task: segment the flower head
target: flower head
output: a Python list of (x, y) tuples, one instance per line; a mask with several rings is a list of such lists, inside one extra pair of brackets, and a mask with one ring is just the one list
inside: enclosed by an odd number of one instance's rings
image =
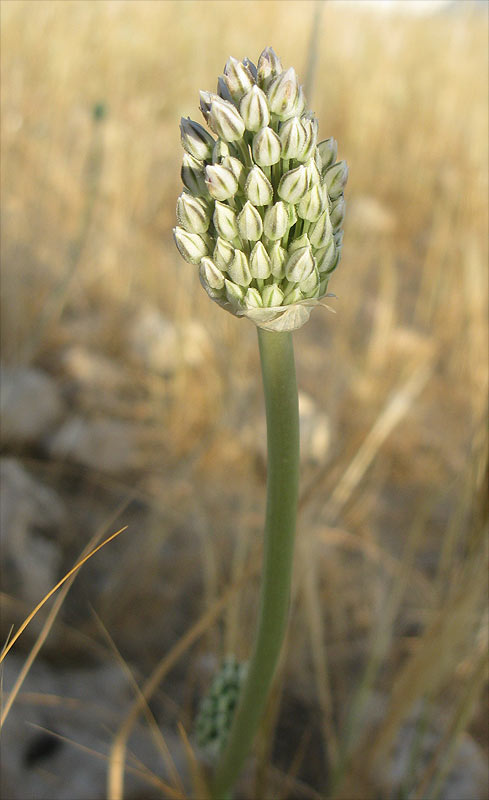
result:
[(198, 265), (201, 282), (211, 299), (235, 315), (248, 317), (258, 326), (272, 330), (291, 330), (305, 324), (315, 304), (326, 295), (329, 279), (341, 259), (342, 227), (345, 212), (344, 189), (348, 174), (346, 162), (336, 160), (337, 146), (333, 137), (318, 143), (318, 122), (313, 113), (307, 110), (304, 93), (293, 67), (285, 70), (272, 48), (266, 48), (260, 56), (257, 67), (249, 60), (228, 59), (216, 93), (200, 92), (200, 109), (214, 137), (202, 125), (187, 118), (181, 121), (182, 144), (185, 150), (182, 171), (184, 190), (177, 203), (178, 226), (174, 230), (176, 244), (184, 260)]

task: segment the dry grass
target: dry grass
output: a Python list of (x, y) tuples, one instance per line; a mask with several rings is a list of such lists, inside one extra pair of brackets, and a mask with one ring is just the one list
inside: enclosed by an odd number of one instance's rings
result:
[[(485, 746), (481, 700), (486, 676), (483, 655), (488, 631), (481, 613), (486, 593), (487, 507), (485, 503), (487, 348), (487, 12), (461, 2), (452, 13), (423, 19), (371, 14), (360, 3), (325, 4), (313, 101), (323, 138), (334, 134), (350, 167), (343, 262), (333, 281), (335, 316), (318, 310), (295, 338), (300, 384), (331, 417), (332, 455), (324, 469), (304, 468), (293, 621), (283, 670), (284, 688), (277, 714), (275, 766), (268, 771), (269, 790), (282, 797), (375, 797), (377, 768), (414, 703), (421, 699), (442, 722), (442, 745), (408, 796), (435, 797), (459, 738), (468, 731)], [(305, 76), (305, 52), (315, 5), (309, 2), (18, 2), (2, 3), (2, 359), (10, 363), (33, 362), (62, 377), (60, 353), (77, 341), (124, 364), (132, 390), (115, 401), (111, 412), (144, 428), (148, 455), (132, 484), (97, 475), (79, 475), (80, 495), (106, 513), (129, 490), (146, 510), (139, 537), (124, 536), (114, 549), (118, 570), (103, 562), (111, 577), (92, 601), (120, 651), (147, 674), (161, 661), (127, 716), (122, 708), (116, 755), (123, 766), (124, 743), (150, 693), (174, 686), (173, 728), (189, 732), (196, 699), (205, 682), (181, 656), (233, 648), (244, 658), (248, 651), (256, 602), (247, 575), (256, 563), (263, 504), (263, 469), (236, 434), (245, 420), (255, 420), (261, 409), (255, 334), (251, 325), (224, 315), (204, 294), (191, 267), (182, 262), (170, 237), (179, 182), (179, 116), (197, 114), (197, 89), (212, 88), (228, 54), (254, 57), (269, 43)], [(207, 369), (183, 367), (168, 381), (125, 362), (127, 325), (136, 310), (150, 301), (180, 325), (196, 317), (210, 334)], [(382, 691), (386, 707), (374, 734), (363, 726), (371, 689)], [(62, 483), (64, 465), (31, 462), (54, 486)], [(124, 780), (112, 761), (111, 798), (122, 798)], [(294, 702), (305, 710), (306, 725), (293, 731)], [(88, 612), (77, 619), (84, 633), (98, 635)], [(322, 737), (320, 755), (302, 736)], [(230, 583), (240, 602), (231, 605), (223, 589)], [(72, 523), (88, 539), (82, 515)]]

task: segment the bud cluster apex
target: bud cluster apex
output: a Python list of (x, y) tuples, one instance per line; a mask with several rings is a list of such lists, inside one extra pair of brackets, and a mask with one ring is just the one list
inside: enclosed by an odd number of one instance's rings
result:
[(318, 143), (318, 123), (313, 113), (307, 110), (304, 93), (293, 67), (285, 70), (272, 48), (265, 48), (256, 66), (248, 59), (229, 58), (217, 85), (217, 93), (200, 91), (200, 110), (212, 134), (201, 124), (188, 118), (181, 119), (181, 139), (184, 150), (181, 174), (184, 189), (177, 202), (177, 227), (173, 230), (176, 244), (185, 261), (198, 265), (201, 282), (211, 299), (236, 316), (247, 316), (260, 326), (272, 330), (291, 330), (301, 326), (308, 318), (312, 307), (326, 294), (329, 280), (341, 257), (343, 220), (345, 213), (344, 189), (348, 175), (346, 162), (336, 161), (337, 146), (333, 137)]

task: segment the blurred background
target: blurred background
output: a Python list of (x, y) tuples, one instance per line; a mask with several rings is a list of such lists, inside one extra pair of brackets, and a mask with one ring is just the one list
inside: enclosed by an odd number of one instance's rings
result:
[(487, 5), (483, 3), (251, 2), (47, 2), (2, 2), (2, 176), (1, 388), (2, 642), (85, 551), (125, 525), (128, 529), (94, 556), (38, 614), (3, 662), (3, 798), (75, 800), (201, 797), (201, 756), (192, 734), (197, 709), (223, 656), (248, 656), (256, 613), (266, 474), (262, 391), (255, 328), (209, 303), (192, 266), (183, 262), (172, 242), (176, 198), (181, 191), (179, 117), (199, 119), (198, 90), (214, 88), (228, 55), (256, 59), (268, 44), (306, 80), (311, 33), (316, 32), (317, 57), (308, 101), (320, 121), (320, 139), (334, 135), (350, 168), (343, 259), (330, 284), (334, 314), (320, 307), (294, 338), (301, 397), (302, 450), (301, 499), (290, 632), (266, 720), (239, 787), (238, 797), (481, 800), (487, 797), (487, 471)]

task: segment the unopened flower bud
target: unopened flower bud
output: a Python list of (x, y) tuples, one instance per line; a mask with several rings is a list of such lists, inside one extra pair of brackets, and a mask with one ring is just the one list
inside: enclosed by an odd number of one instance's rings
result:
[(323, 171), (325, 170), (335, 162), (337, 155), (337, 142), (332, 136), (316, 145), (321, 159)]
[(216, 95), (210, 92), (201, 90), (199, 94), (200, 100), (199, 107), (203, 115), (206, 122), (208, 123), (210, 111), (212, 100)]
[(253, 131), (257, 131), (268, 124), (270, 117), (266, 94), (257, 85), (253, 85), (249, 91), (242, 97), (240, 104), (240, 113), (247, 130)]
[(321, 184), (321, 174), (315, 162), (314, 158), (312, 158), (304, 165), (307, 172), (308, 183), (308, 187), (312, 189), (312, 186)]
[(295, 283), (299, 283), (307, 278), (315, 266), (315, 263), (311, 248), (309, 247), (305, 247), (294, 251), (289, 257), (285, 267), (285, 275), (288, 281)]
[(282, 176), (278, 188), (278, 193), (281, 199), (290, 204), (295, 204), (299, 202), (309, 189), (308, 173), (305, 166), (301, 165), (298, 167), (289, 171)]
[(181, 175), (182, 182), (191, 194), (197, 197), (202, 196), (208, 196), (205, 180), (204, 163), (188, 153), (184, 153), (182, 162)]
[(303, 162), (309, 161), (314, 155), (317, 142), (318, 122), (316, 118), (306, 118), (301, 120), (302, 125), (305, 133), (305, 143), (303, 148), (297, 157), (297, 159)]
[(225, 289), (227, 298), (230, 303), (236, 308), (241, 307), (243, 302), (245, 293), (242, 287), (232, 281), (225, 279)]
[(218, 201), (216, 201), (213, 217), (214, 226), (219, 236), (226, 240), (231, 242), (239, 236), (237, 220), (235, 211), (228, 205)]
[(283, 71), (282, 65), (280, 60), (274, 51), (272, 47), (267, 47), (262, 52), (259, 58), (257, 68), (257, 78), (260, 83), (265, 89), (272, 79), (278, 75)]
[(201, 259), (200, 266), (200, 270), (201, 276), (212, 289), (221, 290), (224, 286), (224, 275), (209, 257), (205, 257)]
[(280, 120), (286, 120), (296, 114), (300, 97), (299, 92), (299, 85), (296, 73), (293, 67), (289, 69), (277, 76), (271, 83), (267, 90), (268, 99), (270, 110), (277, 115)]
[(234, 101), (239, 99), (254, 85), (254, 79), (251, 71), (248, 65), (232, 57), (230, 57), (226, 63), (224, 70), (224, 80)]
[(289, 283), (289, 286), (286, 290), (282, 305), (291, 305), (296, 303), (303, 299), (301, 291), (299, 287)]
[(213, 163), (217, 164), (221, 163), (224, 158), (230, 155), (229, 145), (221, 139), (217, 139), (214, 145), (212, 153), (212, 159)]
[(263, 127), (253, 138), (252, 148), (254, 161), (261, 166), (269, 166), (275, 164), (280, 160), (281, 150), (281, 143), (277, 134), (269, 127)]
[(222, 201), (227, 199), (235, 195), (238, 188), (238, 183), (232, 172), (221, 165), (208, 165), (205, 170), (205, 181), (208, 192), (214, 199)]
[(287, 252), (280, 246), (279, 242), (275, 242), (270, 251), (271, 269), (272, 275), (278, 280), (282, 279), (285, 274), (285, 266), (287, 259)]
[(189, 232), (179, 226), (173, 228), (174, 239), (177, 247), (181, 255), (188, 263), (199, 264), (202, 258), (208, 254), (208, 249), (204, 240), (199, 234)]
[(301, 291), (304, 296), (308, 297), (312, 297), (316, 295), (319, 289), (319, 285), (320, 281), (318, 269), (314, 268), (308, 277), (301, 281), (300, 286)]
[(247, 258), (244, 252), (236, 248), (233, 259), (227, 269), (227, 271), (233, 282), (242, 286), (246, 287), (252, 282), (252, 277), (250, 272)]
[(293, 116), (282, 125), (280, 131), (280, 138), (282, 145), (282, 158), (287, 159), (298, 158), (304, 150), (306, 143), (306, 133), (298, 116)]
[(257, 241), (251, 253), (249, 265), (251, 274), (253, 278), (262, 279), (267, 279), (271, 273), (271, 260), (264, 246), (261, 241)]
[(336, 251), (333, 237), (331, 236), (326, 246), (316, 251), (315, 255), (319, 272), (324, 273), (328, 272), (332, 265), (336, 254)]
[(284, 294), (280, 287), (275, 284), (271, 284), (264, 287), (262, 294), (263, 305), (266, 307), (271, 307), (280, 306), (284, 298)]
[(289, 226), (289, 214), (287, 206), (283, 201), (279, 201), (266, 210), (264, 220), (264, 230), (265, 234), (270, 240), (275, 241), (280, 240), (287, 230)]
[(304, 248), (311, 248), (311, 243), (307, 234), (305, 233), (296, 239), (293, 239), (289, 246), (287, 252), (288, 257), (297, 250)]
[(325, 179), (329, 195), (333, 200), (340, 196), (343, 191), (347, 181), (348, 175), (348, 168), (345, 161), (340, 161), (325, 171)]
[(248, 199), (253, 205), (258, 206), (268, 205), (272, 202), (273, 194), (273, 188), (270, 182), (262, 170), (258, 166), (254, 166), (250, 171), (247, 178), (245, 186), (245, 193)]
[(334, 233), (333, 237), (335, 242), (336, 247), (341, 247), (342, 245), (344, 232), (343, 230), (339, 230)]
[(263, 225), (261, 217), (258, 211), (250, 201), (247, 201), (237, 218), (239, 231), (243, 240), (257, 241), (261, 236), (263, 232)]
[(244, 300), (245, 306), (248, 308), (258, 308), (263, 307), (263, 301), (261, 296), (258, 290), (250, 287), (247, 291)]
[(221, 138), (228, 142), (236, 141), (242, 138), (245, 130), (244, 122), (239, 113), (233, 104), (215, 95), (212, 100), (208, 119), (208, 123), (212, 130)]
[(318, 219), (324, 209), (325, 205), (322, 189), (317, 183), (305, 195), (297, 206), (297, 212), (298, 216), (309, 221), (314, 222)]
[(336, 201), (333, 202), (330, 214), (331, 222), (334, 232), (338, 231), (343, 223), (345, 214), (345, 203), (344, 196), (341, 194)]
[(176, 213), (179, 224), (189, 232), (194, 233), (204, 233), (209, 228), (211, 212), (209, 206), (205, 201), (184, 191), (177, 199)]
[(195, 158), (203, 160), (211, 157), (215, 141), (211, 135), (198, 123), (188, 118), (182, 118), (180, 123), (181, 137), (182, 145), (187, 152)]
[(328, 209), (325, 209), (317, 221), (312, 226), (309, 231), (309, 237), (311, 242), (314, 247), (319, 249), (326, 246), (333, 233)]
[(217, 92), (218, 96), (227, 101), (233, 103), (233, 98), (225, 81), (223, 76), (219, 76), (217, 84)]
[(232, 172), (238, 183), (238, 189), (243, 192), (247, 174), (246, 170), (242, 162), (238, 158), (228, 155), (221, 160), (221, 165)]
[(218, 235), (213, 253), (213, 259), (216, 264), (222, 271), (226, 271), (234, 256), (234, 247), (227, 241)]

